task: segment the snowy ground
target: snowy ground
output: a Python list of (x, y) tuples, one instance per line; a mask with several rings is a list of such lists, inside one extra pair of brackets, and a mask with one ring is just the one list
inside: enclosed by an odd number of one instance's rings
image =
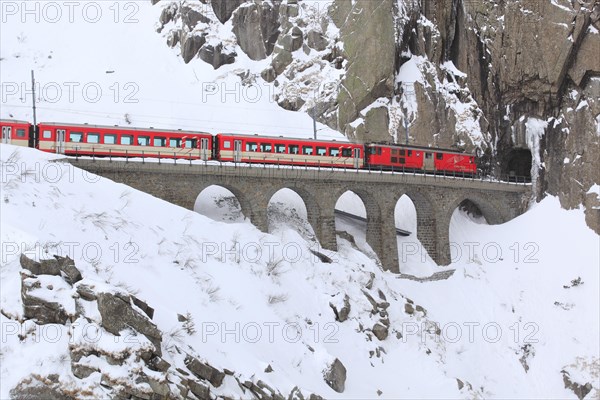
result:
[[(163, 4), (152, 6), (149, 1), (75, 3), (63, 2), (3, 2), (0, 41), (1, 118), (12, 118), (32, 121), (31, 69), (35, 70), (38, 103), (37, 120), (42, 121), (127, 125), (129, 120), (131, 126), (198, 130), (214, 133), (222, 132), (313, 137), (312, 121), (309, 115), (282, 110), (273, 99), (274, 88), (260, 79), (249, 85), (242, 85), (240, 76), (248, 71), (259, 73), (269, 61), (251, 62), (238, 47), (238, 62), (215, 71), (209, 64), (197, 59), (186, 65), (175, 49), (169, 49), (162, 34), (155, 32)], [(342, 135), (318, 123), (318, 136), (323, 139), (344, 139)]]
[[(164, 357), (174, 363), (178, 355), (169, 351), (169, 345), (187, 346), (217, 367), (234, 369), (241, 379), (260, 379), (288, 394), (294, 385), (327, 398), (374, 398), (381, 389), (381, 398), (474, 398), (573, 398), (573, 393), (564, 389), (561, 370), (566, 369), (577, 383), (591, 382), (598, 391), (599, 283), (599, 237), (586, 227), (582, 210), (563, 211), (555, 198), (548, 198), (521, 217), (499, 227), (480, 224), (457, 211), (452, 224), (451, 239), (467, 250), (470, 242), (478, 243), (472, 255), (464, 254), (451, 266), (457, 272), (448, 280), (420, 283), (380, 271), (374, 260), (342, 239), (332, 265), (319, 262), (308, 250), (316, 247), (302, 207), (291, 192), (280, 192), (270, 201), (270, 234), (262, 233), (229, 209), (229, 203), (211, 204), (211, 192), (196, 204), (216, 220), (180, 208), (106, 179), (91, 177), (72, 167), (58, 180), (48, 154), (2, 144), (1, 244), (2, 254), (0, 307), (3, 328), (22, 318), (18, 253), (45, 258), (58, 251), (73, 256), (86, 281), (119, 286), (134, 293), (157, 310), (153, 320), (164, 333)], [(23, 341), (3, 330), (0, 398), (7, 398), (9, 389), (30, 372), (59, 373), (62, 379), (70, 379), (66, 337), (52, 343), (30, 335)], [(389, 302), (390, 336), (381, 342), (368, 333), (377, 319), (362, 291), (372, 278), (374, 297), (380, 289)], [(344, 394), (333, 392), (321, 378), (321, 370), (337, 356), (349, 370)], [(337, 323), (328, 303), (338, 304), (346, 293), (351, 301), (350, 319)], [(197, 333), (169, 336), (181, 327), (176, 314), (192, 314)], [(240, 397), (239, 388), (228, 379), (217, 393)], [(407, 299), (424, 308), (425, 312), (406, 313)], [(340, 207), (355, 211), (354, 198), (350, 195)], [(409, 262), (401, 267), (416, 270), (423, 265)], [(69, 300), (69, 291), (55, 291), (57, 296)], [(262, 373), (270, 363), (273, 373)], [(457, 378), (466, 384), (458, 390)]]

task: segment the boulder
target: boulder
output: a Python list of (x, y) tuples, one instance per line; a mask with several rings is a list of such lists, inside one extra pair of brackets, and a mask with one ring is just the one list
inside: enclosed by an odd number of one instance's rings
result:
[(345, 293), (343, 301), (343, 306), (338, 310), (336, 306), (332, 303), (329, 304), (333, 311), (334, 312), (336, 321), (341, 322), (347, 321), (351, 308), (349, 300), (349, 296)]
[(189, 31), (191, 31), (195, 28), (197, 24), (201, 22), (206, 24), (211, 22), (211, 20), (196, 10), (190, 7), (185, 6), (181, 8), (181, 15), (183, 24), (188, 27)]
[(381, 341), (385, 340), (388, 336), (389, 332), (388, 327), (384, 325), (381, 323), (377, 323), (373, 326), (372, 330), (373, 334), (377, 337), (377, 339)]
[(214, 387), (220, 387), (226, 374), (207, 364), (191, 356), (187, 355), (184, 362), (187, 368), (195, 375), (199, 378), (209, 381)]
[(563, 375), (563, 381), (565, 388), (572, 390), (579, 400), (583, 400), (592, 389), (593, 385), (589, 382), (582, 384), (575, 382), (570, 378), (570, 374), (567, 371), (563, 370), (561, 372)]
[(343, 393), (345, 389), (345, 383), (347, 370), (340, 360), (336, 358), (333, 363), (330, 364), (324, 373), (324, 379), (327, 384), (335, 391), (339, 393)]
[(75, 400), (76, 397), (62, 388), (58, 379), (59, 378), (50, 375), (46, 377), (39, 377), (35, 375), (31, 375), (28, 377), (23, 379), (13, 388), (9, 392), (11, 399), (22, 399), (35, 400), (39, 399), (48, 400)]
[(201, 383), (195, 381), (191, 379), (190, 379), (188, 380), (187, 381), (187, 385), (192, 393), (200, 400), (209, 400), (211, 399), (210, 395), (210, 391), (209, 387)]
[(211, 0), (212, 8), (218, 20), (222, 23), (227, 22), (231, 17), (233, 13), (240, 5), (247, 0)]
[(39, 262), (32, 260), (23, 254), (21, 254), (20, 259), (21, 267), (30, 271), (36, 275), (47, 275), (62, 276), (68, 283), (72, 285), (82, 279), (82, 276), (80, 272), (75, 266), (74, 261), (69, 257), (62, 257), (55, 254), (54, 259), (42, 260)]
[(190, 36), (185, 36), (185, 39), (182, 39), (181, 50), (181, 54), (186, 64), (190, 62), (198, 53), (199, 51), (206, 42), (206, 39), (204, 35), (192, 35)]
[(307, 37), (306, 39), (308, 47), (309, 47), (318, 51), (322, 51), (326, 49), (329, 44), (327, 38), (320, 32), (315, 30), (311, 30), (307, 33)]
[(273, 5), (264, 1), (262, 4), (253, 3), (249, 3), (237, 9), (233, 16), (233, 32), (237, 39), (238, 44), (241, 48), (248, 56), (251, 60), (262, 60), (272, 53), (276, 41), (279, 36), (279, 13), (277, 3)]
[(274, 71), (277, 76), (281, 75), (290, 64), (292, 63), (293, 59), (292, 54), (282, 48), (277, 50), (277, 54), (273, 59), (271, 64)]
[(200, 59), (201, 59), (207, 63), (212, 65), (214, 69), (217, 69), (223, 65), (227, 64), (231, 64), (235, 62), (235, 57), (238, 55), (233, 51), (224, 51), (223, 43), (220, 43), (216, 46), (206, 44), (200, 49), (199, 54)]
[(102, 325), (106, 330), (114, 335), (119, 335), (121, 331), (127, 328), (131, 328), (147, 337), (154, 345), (157, 354), (161, 355), (161, 347), (162, 335), (160, 331), (146, 316), (136, 311), (132, 306), (130, 297), (120, 293), (99, 293), (97, 296), (98, 309), (102, 318)]
[(41, 298), (30, 292), (42, 290), (46, 292), (53, 291), (52, 287), (48, 287), (42, 288), (42, 284), (39, 278), (28, 274), (24, 270), (21, 275), (21, 294), (24, 310), (24, 318), (35, 320), (37, 324), (59, 324), (64, 325), (69, 318), (69, 316), (63, 305), (58, 302), (48, 300), (45, 293)]

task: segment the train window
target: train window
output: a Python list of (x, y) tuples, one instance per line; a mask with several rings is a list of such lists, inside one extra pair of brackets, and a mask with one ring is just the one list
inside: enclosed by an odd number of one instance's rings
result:
[(405, 150), (403, 149), (402, 148), (399, 152), (400, 157), (401, 156), (405, 156), (406, 154)]
[[(185, 142), (185, 147), (188, 148), (197, 148), (197, 139), (186, 139)], [(231, 143), (229, 141), (225, 141), (224, 144), (224, 148), (229, 148)], [(227, 147), (225, 147), (225, 143), (227, 143), (229, 146)]]
[(275, 147), (275, 152), (278, 153), (285, 153), (286, 151), (286, 149), (285, 144), (276, 144)]
[(432, 153), (427, 152), (426, 154), (425, 152), (425, 158), (427, 159), (431, 159), (432, 157)]
[(272, 144), (270, 143), (261, 143), (260, 148), (261, 148), (261, 152), (265, 152), (269, 153), (272, 152)]
[[(231, 141), (227, 140), (223, 141), (223, 148), (226, 149), (230, 149), (231, 147)], [(186, 140), (186, 147), (190, 147), (189, 146)]]
[(77, 143), (82, 142), (83, 134), (82, 132), (70, 132), (69, 137), (69, 141), (71, 142), (75, 142)]
[(374, 147), (367, 147), (367, 154), (371, 155), (375, 155), (376, 153), (376, 148)]
[(401, 164), (405, 164), (405, 159), (406, 158), (402, 157), (400, 158), (399, 159), (399, 163)]
[(314, 152), (314, 148), (311, 146), (303, 146), (303, 154), (306, 155), (312, 155)]
[(150, 137), (146, 136), (139, 136), (137, 141), (138, 145), (142, 146), (146, 146), (150, 145)]
[(42, 135), (44, 139), (49, 139), (53, 136), (52, 135), (51, 131), (45, 130), (44, 132), (43, 130), (43, 135)]
[(132, 145), (133, 143), (133, 136), (129, 135), (122, 135), (121, 138), (121, 144), (124, 145)]
[(322, 156), (326, 156), (327, 150), (325, 147), (317, 147), (316, 150), (317, 155)]
[(383, 148), (379, 147), (377, 149), (377, 155), (381, 155), (382, 153), (382, 149)]
[(87, 136), (87, 143), (90, 143), (95, 144), (99, 143), (99, 134), (88, 133)]
[(246, 142), (246, 151), (255, 152), (257, 151), (258, 147), (257, 143), (252, 142), (248, 142), (247, 144)]
[(162, 137), (154, 137), (153, 144), (154, 142), (154, 147), (166, 147), (166, 138)]
[(391, 152), (392, 155), (397, 155), (398, 152), (397, 149), (392, 149)]
[(408, 150), (407, 154), (409, 157), (412, 156), (412, 150)]
[(397, 157), (391, 157), (391, 163), (397, 163), (398, 161)]
[(436, 153), (436, 158), (439, 160), (443, 160), (443, 153)]
[(25, 130), (23, 129), (17, 129), (16, 134), (17, 137), (25, 137)]
[(116, 144), (116, 137), (118, 137), (114, 134), (105, 134), (104, 137), (104, 144)]
[(332, 157), (338, 157), (340, 152), (338, 148), (330, 148), (329, 151), (329, 155)]
[(177, 148), (181, 147), (181, 138), (170, 138), (169, 143), (169, 147), (173, 148)]
[(343, 148), (342, 151), (342, 157), (351, 157), (352, 155), (352, 149), (348, 148)]
[(299, 146), (297, 145), (289, 145), (289, 153), (292, 154), (298, 154), (299, 152)]

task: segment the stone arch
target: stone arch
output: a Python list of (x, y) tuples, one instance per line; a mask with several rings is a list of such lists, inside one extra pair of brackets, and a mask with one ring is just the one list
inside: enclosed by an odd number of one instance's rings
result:
[(468, 202), (477, 207), (488, 223), (493, 225), (503, 223), (511, 219), (510, 212), (506, 211), (506, 207), (498, 200), (490, 196), (486, 196), (473, 191), (467, 194), (460, 194), (456, 196), (449, 202), (444, 214), (444, 220), (449, 222), (454, 212), (459, 206), (465, 202)]
[[(366, 242), (377, 255), (383, 264), (384, 269), (398, 269), (397, 264), (397, 246), (390, 250), (386, 245), (389, 238), (384, 229), (384, 220), (382, 214), (382, 207), (376, 196), (376, 191), (371, 190), (367, 187), (358, 187), (345, 185), (334, 192), (333, 197), (335, 200), (334, 207), (336, 207), (339, 200), (346, 192), (352, 192), (361, 199), (366, 211)], [(396, 260), (394, 265), (394, 261), (386, 260), (389, 255)], [(394, 231), (392, 221), (387, 221)]]
[[(429, 192), (416, 188), (407, 188), (400, 193), (396, 194), (395, 201), (395, 205), (403, 195), (407, 196), (412, 202), (415, 208), (416, 214), (416, 219), (417, 231), (412, 235), (418, 239), (417, 246), (422, 246), (429, 256), (438, 264), (444, 263), (442, 256), (440, 247), (439, 226), (434, 205), (434, 200)], [(445, 238), (441, 238), (442, 243)], [(420, 247), (418, 250), (422, 250)]]
[(212, 187), (217, 187), (225, 189), (230, 192), (234, 196), (238, 203), (242, 214), (246, 218), (252, 218), (254, 212), (253, 205), (245, 191), (240, 189), (233, 185), (221, 183), (206, 183), (196, 188), (197, 195), (194, 203), (193, 210), (196, 211), (196, 205), (201, 195), (208, 189)]
[[(311, 234), (316, 232), (315, 225), (317, 224), (320, 213), (319, 208), (320, 208), (318, 203), (312, 194), (308, 191), (302, 188), (285, 186), (276, 189), (272, 194), (268, 192), (267, 196), (269, 199), (266, 206), (270, 207), (271, 203), (275, 197), (284, 192), (287, 191), (291, 192), (301, 200), (303, 204), (303, 210), (298, 210), (300, 218), (305, 217), (313, 232), (308, 232)], [(271, 230), (272, 224), (269, 218), (269, 231)]]

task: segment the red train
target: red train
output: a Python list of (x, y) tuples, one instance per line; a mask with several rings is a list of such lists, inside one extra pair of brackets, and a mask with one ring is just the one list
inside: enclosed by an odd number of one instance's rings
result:
[(189, 160), (216, 160), (230, 162), (314, 166), (360, 169), (437, 172), (466, 175), (476, 175), (477, 169), (474, 156), (450, 150), (410, 146), (373, 143), (362, 145), (343, 142), (252, 135), (222, 134), (213, 135), (209, 133), (191, 131), (131, 128), (115, 126), (100, 126), (83, 124), (41, 123), (37, 125), (37, 141), (34, 141), (34, 126), (27, 121), (0, 120), (2, 132), (2, 143), (34, 147), (47, 152), (81, 156), (145, 157), (162, 158), (179, 158)]

